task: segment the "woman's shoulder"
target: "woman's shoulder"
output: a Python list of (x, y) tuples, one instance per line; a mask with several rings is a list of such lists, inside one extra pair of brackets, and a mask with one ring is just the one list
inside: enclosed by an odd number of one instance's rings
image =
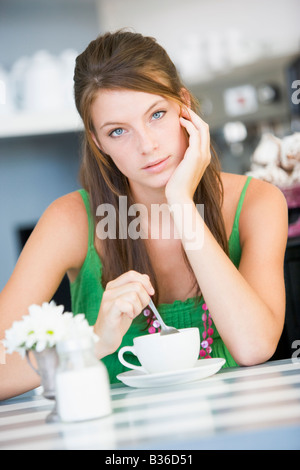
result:
[(87, 228), (87, 214), (84, 202), (82, 197), (78, 190), (59, 197), (52, 202), (48, 207), (45, 212), (43, 216), (49, 219), (54, 217), (58, 222), (63, 222), (63, 225), (67, 224), (76, 228), (80, 230), (82, 227)]
[[(257, 179), (252, 177), (245, 192), (239, 222), (240, 235), (241, 239), (246, 239), (248, 235), (253, 236), (253, 231), (260, 232), (270, 229), (281, 232), (284, 239), (287, 229), (288, 213), (286, 200), (281, 190), (276, 186), (268, 182)], [(224, 186), (224, 199), (229, 199), (233, 197), (235, 200), (234, 204), (237, 205), (239, 198), (247, 180), (247, 175), (238, 175), (227, 173), (223, 173), (222, 178)]]
[(80, 206), (83, 201), (81, 194), (80, 194), (82, 191), (76, 190), (69, 193), (63, 195), (55, 199), (52, 203), (52, 205), (54, 204), (61, 205), (62, 207), (66, 205), (71, 204)]
[(85, 205), (81, 195), (78, 191), (74, 191), (58, 198), (50, 204), (42, 216), (38, 224), (47, 231), (53, 233), (60, 240), (62, 244), (68, 248), (69, 253), (73, 253), (72, 257), (74, 257), (74, 267), (80, 267), (84, 260), (86, 255), (88, 244), (88, 218)]
[[(284, 207), (286, 207), (286, 200), (281, 190), (276, 186), (268, 182), (251, 177), (245, 195), (245, 205), (252, 206), (257, 204), (261, 207), (264, 205), (268, 206), (269, 205), (279, 204)], [(221, 177), (224, 189), (224, 198), (229, 198), (232, 194), (235, 198), (239, 198), (247, 181), (248, 177), (247, 175), (242, 175), (222, 172)]]

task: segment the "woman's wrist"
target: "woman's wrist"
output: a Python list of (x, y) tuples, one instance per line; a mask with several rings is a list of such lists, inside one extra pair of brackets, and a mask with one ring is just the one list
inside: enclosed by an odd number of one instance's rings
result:
[(195, 205), (194, 201), (188, 198), (179, 200), (174, 198), (170, 204), (169, 202), (169, 209), (171, 213), (177, 233), (182, 242), (183, 246), (186, 251), (197, 250), (201, 249), (203, 247), (204, 239), (204, 204), (199, 204)]
[(178, 193), (178, 191), (173, 194), (171, 193), (168, 194), (167, 190), (166, 192), (166, 196), (167, 202), (169, 206), (175, 205), (194, 204), (193, 199), (194, 198), (187, 194), (182, 194)]
[(96, 324), (94, 327), (94, 332), (98, 337), (99, 338), (97, 342), (95, 343), (94, 352), (97, 358), (100, 359), (101, 359), (115, 352), (110, 350), (103, 339), (103, 338), (95, 328)]
[(95, 343), (94, 351), (95, 355), (99, 360), (111, 354), (112, 352), (110, 351), (104, 346), (102, 340), (101, 342), (101, 338), (98, 339), (100, 340)]

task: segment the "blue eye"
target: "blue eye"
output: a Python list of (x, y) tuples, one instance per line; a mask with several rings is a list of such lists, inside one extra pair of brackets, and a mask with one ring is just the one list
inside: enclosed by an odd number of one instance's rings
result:
[(122, 128), (118, 128), (114, 130), (108, 135), (115, 137), (116, 136), (121, 136), (123, 134), (124, 130)]
[(158, 111), (154, 113), (153, 112), (152, 118), (156, 120), (161, 118), (165, 113), (165, 111)]

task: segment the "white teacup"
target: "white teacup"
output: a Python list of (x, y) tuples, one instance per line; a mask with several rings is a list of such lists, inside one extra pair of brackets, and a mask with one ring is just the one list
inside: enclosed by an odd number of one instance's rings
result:
[[(200, 346), (200, 336), (198, 328), (187, 328), (183, 329), (179, 329), (179, 333), (164, 335), (158, 333), (140, 336), (133, 339), (134, 346), (125, 346), (119, 350), (118, 357), (121, 363), (130, 369), (135, 369), (150, 373), (157, 373), (192, 368), (196, 363), (199, 356)], [(137, 356), (142, 366), (137, 366), (126, 361), (123, 356), (125, 352), (130, 352)]]

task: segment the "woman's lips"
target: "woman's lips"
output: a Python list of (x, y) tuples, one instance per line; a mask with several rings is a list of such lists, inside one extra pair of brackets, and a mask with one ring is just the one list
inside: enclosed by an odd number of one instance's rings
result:
[(170, 157), (166, 157), (165, 159), (157, 161), (157, 163), (154, 163), (147, 166), (142, 169), (145, 170), (148, 172), (158, 172), (163, 169), (167, 162), (169, 158)]

